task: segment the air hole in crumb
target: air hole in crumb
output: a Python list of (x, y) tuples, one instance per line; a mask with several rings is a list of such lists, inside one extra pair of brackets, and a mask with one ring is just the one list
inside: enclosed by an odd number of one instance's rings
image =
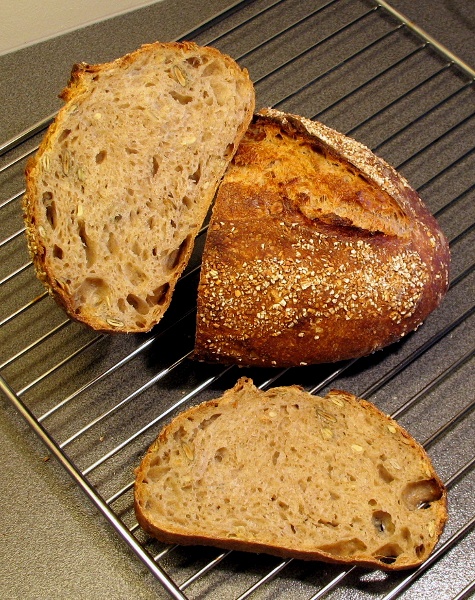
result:
[(272, 457), (272, 461), (273, 465), (276, 465), (277, 463), (277, 461), (280, 455), (280, 453), (279, 451), (275, 451)]
[(406, 527), (403, 527), (401, 530), (401, 536), (405, 541), (410, 542), (411, 538), (411, 534), (410, 530)]
[(70, 135), (71, 131), (70, 129), (64, 129), (61, 133), (58, 139), (59, 144), (60, 143), (62, 142)]
[(87, 266), (89, 267), (93, 265), (96, 259), (96, 255), (93, 244), (86, 231), (86, 226), (84, 221), (80, 220), (77, 224), (78, 228), (78, 234), (80, 238), (85, 251), (86, 257)]
[(125, 147), (125, 149), (126, 153), (130, 155), (131, 154), (138, 154), (138, 150), (135, 149), (130, 147)]
[(381, 479), (386, 483), (391, 483), (394, 479), (394, 478), (391, 474), (381, 462), (379, 465), (378, 463), (378, 473)]
[(224, 155), (225, 155), (225, 158), (228, 158), (233, 154), (235, 147), (233, 143), (231, 143), (227, 145)]
[[(52, 221), (54, 221), (53, 216), (53, 215), (48, 216), (48, 211), (53, 203), (53, 196), (52, 192), (44, 192), (42, 195), (42, 201), (44, 205), (46, 210), (46, 214), (47, 218), (50, 223), (50, 224), (54, 229), (54, 225)], [(51, 221), (50, 219), (51, 216)]]
[(63, 259), (63, 249), (55, 244), (53, 250), (53, 256), (61, 260)]
[(319, 549), (330, 554), (340, 556), (352, 556), (359, 553), (364, 552), (367, 548), (366, 544), (361, 540), (357, 538), (351, 538), (353, 539), (344, 540), (331, 544), (323, 545), (319, 547)]
[(376, 559), (385, 564), (392, 564), (396, 561), (398, 557), (403, 551), (399, 545), (394, 543), (390, 543), (383, 546), (373, 553), (373, 555)]
[(196, 68), (205, 63), (207, 59), (196, 56), (192, 56), (184, 60), (193, 67)]
[(50, 204), (46, 208), (46, 217), (48, 221), (52, 228), (53, 229), (57, 228), (56, 227), (57, 218), (56, 207), (55, 202), (52, 200)]
[(105, 150), (103, 150), (96, 154), (95, 159), (96, 163), (99, 164), (100, 164), (105, 160), (107, 153)]
[(139, 256), (141, 253), (141, 248), (140, 244), (138, 240), (135, 240), (132, 246), (132, 251), (135, 255)]
[(415, 552), (418, 557), (419, 558), (420, 558), (424, 555), (425, 551), (425, 547), (424, 543), (419, 545), (415, 547)]
[(199, 423), (199, 426), (198, 426), (200, 430), (205, 430), (212, 425), (213, 422), (220, 417), (221, 417), (221, 413), (216, 413), (205, 419)]
[(137, 286), (143, 283), (147, 278), (146, 274), (141, 270), (137, 264), (130, 262), (122, 263), (121, 266), (123, 272), (133, 286)]
[(159, 162), (156, 155), (154, 155), (152, 159), (152, 176), (155, 176), (157, 173), (159, 169)]
[(109, 296), (109, 288), (107, 283), (102, 278), (96, 277), (87, 277), (79, 287), (75, 295), (81, 304), (87, 304), (97, 306), (106, 302)]
[(228, 453), (228, 449), (225, 447), (221, 447), (215, 452), (214, 459), (217, 462), (222, 462), (225, 457), (226, 457)]
[(220, 74), (221, 70), (221, 65), (214, 60), (211, 60), (203, 70), (201, 75), (205, 77)]
[(440, 499), (443, 493), (441, 488), (434, 479), (430, 479), (410, 483), (406, 485), (402, 492), (402, 498), (406, 506), (410, 510), (414, 510), (427, 507), (432, 502)]
[(152, 294), (146, 296), (146, 301), (149, 306), (155, 306), (163, 304), (167, 298), (167, 293), (170, 287), (168, 283), (166, 283), (153, 290)]
[(138, 313), (144, 315), (148, 313), (150, 308), (147, 302), (146, 302), (136, 295), (134, 294), (129, 294), (126, 298), (127, 303), (131, 305)]
[(185, 105), (191, 102), (193, 98), (189, 95), (181, 94), (173, 90), (169, 92), (169, 93), (172, 98), (179, 103), (183, 105)]
[(179, 248), (171, 252), (167, 257), (165, 263), (166, 268), (170, 271), (173, 271), (181, 262), (192, 240), (192, 236), (187, 236), (180, 245)]
[(110, 253), (113, 254), (117, 254), (119, 250), (119, 245), (114, 234), (111, 232), (109, 232), (109, 235), (107, 243), (107, 247)]
[(198, 183), (201, 177), (201, 164), (199, 164), (197, 168), (194, 172), (194, 173), (189, 176), (189, 179), (195, 183), (196, 184)]
[(394, 523), (390, 514), (384, 511), (374, 511), (372, 515), (372, 523), (376, 530), (381, 533), (392, 535), (395, 531), (395, 527)]
[(182, 199), (182, 203), (183, 203), (185, 207), (189, 209), (193, 204), (192, 200), (188, 197), (190, 196), (185, 195)]
[(78, 233), (80, 238), (83, 245), (83, 246), (87, 247), (88, 243), (88, 235), (87, 237), (85, 222), (82, 220), (78, 222)]
[(117, 305), (120, 312), (125, 313), (126, 311), (126, 304), (124, 299), (123, 298), (119, 298), (117, 301)]

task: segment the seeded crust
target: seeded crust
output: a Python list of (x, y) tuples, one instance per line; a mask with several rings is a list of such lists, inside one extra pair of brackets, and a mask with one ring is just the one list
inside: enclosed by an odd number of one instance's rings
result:
[(241, 68), (229, 57), (212, 48), (200, 47), (193, 43), (157, 43), (147, 45), (110, 63), (98, 65), (79, 64), (74, 67), (68, 87), (61, 94), (65, 104), (47, 133), (36, 155), (27, 165), (24, 206), (27, 240), (38, 276), (52, 295), (72, 318), (104, 332), (135, 332), (148, 330), (159, 321), (169, 304), (175, 284), (191, 254), (195, 237), (206, 215), (220, 180), (252, 116), (254, 108), (254, 90), (246, 70)]
[(282, 367), (343, 360), (367, 355), (396, 341), (418, 327), (439, 304), (448, 287), (449, 248), (445, 237), (417, 194), (403, 177), (363, 145), (317, 122), (267, 108), (256, 115), (218, 191), (204, 251), (198, 297), (197, 331), (194, 357), (204, 361)]
[(446, 491), (423, 448), (400, 426), (370, 403), (345, 392), (332, 390), (325, 398), (314, 397), (297, 386), (275, 388), (265, 392), (258, 390), (250, 379), (242, 378), (219, 399), (207, 402), (179, 414), (159, 435), (136, 470), (135, 489), (135, 511), (140, 526), (153, 536), (168, 543), (211, 545), (227, 549), (266, 553), (282, 557), (350, 564), (392, 570), (415, 567), (427, 558), (435, 546), (447, 519)]

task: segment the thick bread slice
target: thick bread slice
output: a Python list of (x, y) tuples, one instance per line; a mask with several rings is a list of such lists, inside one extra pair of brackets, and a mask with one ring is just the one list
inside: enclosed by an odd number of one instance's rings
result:
[(247, 72), (218, 50), (187, 43), (151, 43), (111, 63), (96, 65), (79, 64), (74, 67), (69, 85), (62, 93), (65, 104), (26, 170), (27, 186), (24, 207), (28, 243), (39, 277), (71, 317), (100, 331), (129, 332), (148, 330), (158, 322), (169, 304), (175, 284), (190, 256), (195, 237), (205, 217), (219, 182), (252, 116), (254, 108), (254, 89)]
[(220, 185), (205, 246), (199, 291), (195, 357), (202, 360), (269, 366), (286, 366), (335, 361), (367, 355), (397, 340), (419, 326), (442, 299), (448, 286), (449, 249), (446, 239), (416, 193), (402, 176), (363, 145), (317, 122), (272, 110), (264, 110), (255, 117)]
[(214, 545), (225, 548), (273, 554), (277, 556), (355, 564), (386, 569), (401, 569), (416, 566), (427, 558), (437, 542), (447, 517), (446, 492), (423, 448), (393, 420), (382, 413), (372, 404), (345, 392), (332, 391), (324, 398), (313, 396), (296, 386), (275, 388), (265, 392), (258, 390), (249, 379), (243, 378), (221, 398), (207, 402), (183, 412), (164, 428), (136, 471), (135, 506), (138, 523), (151, 535), (170, 543)]

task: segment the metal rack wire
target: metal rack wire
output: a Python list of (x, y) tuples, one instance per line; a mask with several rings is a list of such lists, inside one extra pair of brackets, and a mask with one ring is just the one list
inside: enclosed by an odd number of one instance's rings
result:
[(71, 321), (52, 303), (37, 281), (26, 252), (21, 219), (22, 174), (25, 160), (36, 149), (39, 136), (54, 114), (0, 146), (2, 186), (0, 248), (0, 337), (1, 343), (0, 388), (81, 489), (173, 598), (325, 598), (420, 598), (435, 594), (439, 598), (468, 598), (475, 589), (473, 435), (474, 277), (473, 270), (474, 206), (475, 72), (384, 2), (369, 0), (331, 0), (303, 3), (298, 0), (246, 0), (183, 37), (222, 48), (249, 69), (256, 86), (258, 106), (270, 105), (320, 120), (363, 141), (405, 174), (437, 217), (450, 241), (452, 256), (451, 287), (443, 304), (414, 335), (372, 357), (339, 364), (280, 370), (246, 370), (262, 389), (277, 384), (299, 383), (315, 394), (337, 386), (369, 399), (401, 421), (427, 449), (449, 490), (450, 520), (438, 548), (423, 566), (407, 574), (384, 575), (376, 572), (208, 549), (169, 547), (148, 538), (136, 525), (132, 507), (132, 470), (164, 422), (182, 408), (216, 395), (234, 383), (238, 375), (237, 368), (195, 364), (188, 358), (193, 346), (194, 303), (204, 228), (189, 266), (181, 279), (167, 315), (150, 335), (112, 338), (91, 332)]

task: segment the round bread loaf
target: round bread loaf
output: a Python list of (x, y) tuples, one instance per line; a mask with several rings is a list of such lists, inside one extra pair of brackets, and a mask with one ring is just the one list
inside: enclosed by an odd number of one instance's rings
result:
[(267, 108), (256, 115), (221, 184), (215, 204), (204, 253), (199, 290), (195, 358), (206, 361), (267, 366), (289, 366), (338, 361), (367, 355), (396, 341), (418, 327), (439, 304), (448, 288), (449, 246), (435, 219), (406, 180), (384, 161), (361, 144), (317, 122)]

